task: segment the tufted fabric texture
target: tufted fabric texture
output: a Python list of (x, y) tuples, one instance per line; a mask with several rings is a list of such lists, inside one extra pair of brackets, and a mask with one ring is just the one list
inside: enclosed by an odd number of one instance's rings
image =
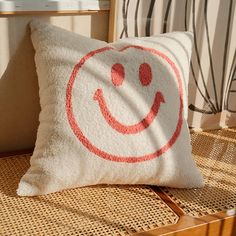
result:
[(145, 184), (183, 188), (200, 187), (204, 184), (202, 178), (191, 155), (190, 136), (186, 121), (188, 76), (192, 42), (192, 35), (187, 32), (177, 32), (156, 37), (121, 40), (113, 44), (84, 37), (64, 30), (54, 26), (35, 21), (31, 23), (32, 40), (36, 53), (35, 58), (39, 82), (41, 111), (36, 146), (31, 159), (31, 165), (28, 171), (21, 179), (17, 193), (22, 196), (28, 196), (46, 194), (70, 188), (100, 184)]

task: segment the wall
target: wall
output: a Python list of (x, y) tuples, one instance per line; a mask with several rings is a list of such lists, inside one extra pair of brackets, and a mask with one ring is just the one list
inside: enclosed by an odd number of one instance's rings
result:
[[(12, 16), (10, 17), (0, 17), (0, 152), (4, 152), (9, 151), (32, 148), (35, 142), (38, 124), (38, 116), (40, 109), (39, 103), (37, 78), (34, 61), (34, 50), (30, 38), (30, 33), (28, 23), (32, 18), (31, 16)], [(108, 36), (108, 12), (103, 12), (96, 14), (74, 16), (38, 16), (39, 19), (59, 26), (71, 31), (90, 37), (106, 41)]]

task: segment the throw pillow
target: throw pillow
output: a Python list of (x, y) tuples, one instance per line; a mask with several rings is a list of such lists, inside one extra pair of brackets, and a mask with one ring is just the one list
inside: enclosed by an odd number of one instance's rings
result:
[(31, 24), (32, 40), (36, 53), (35, 59), (38, 73), (40, 102), (41, 106), (40, 121), (35, 149), (31, 159), (31, 166), (20, 182), (17, 193), (22, 196), (30, 196), (50, 193), (70, 188), (101, 184), (145, 184), (183, 188), (202, 187), (203, 179), (191, 155), (190, 136), (186, 120), (187, 108), (187, 93), (189, 66), (192, 44), (192, 34), (187, 32), (175, 32), (153, 37), (126, 39), (110, 44), (105, 42), (87, 38), (45, 23), (34, 21)]

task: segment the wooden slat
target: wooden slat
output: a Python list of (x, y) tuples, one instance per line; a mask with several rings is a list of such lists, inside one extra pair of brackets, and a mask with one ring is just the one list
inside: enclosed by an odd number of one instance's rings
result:
[(3, 152), (0, 153), (0, 158), (13, 156), (18, 155), (28, 154), (33, 152), (33, 148), (29, 149), (27, 149), (15, 151)]
[(176, 204), (173, 200), (158, 187), (156, 186), (151, 186), (152, 190), (157, 193), (162, 200), (179, 216), (180, 217), (185, 215), (184, 211), (177, 205)]
[(229, 216), (226, 212), (222, 212), (197, 218), (185, 215), (181, 208), (173, 202), (171, 198), (170, 198), (157, 187), (152, 187), (152, 188), (170, 208), (180, 217), (178, 223), (170, 226), (160, 228), (143, 233), (135, 234), (137, 236), (155, 236), (159, 235), (172, 236), (190, 236), (188, 235), (195, 236), (236, 236), (236, 215)]
[(104, 10), (109, 10), (110, 6), (110, 1), (108, 0), (55, 0), (43, 0), (45, 1), (24, 0), (20, 1), (16, 0), (12, 0), (8, 1), (0, 1), (0, 10), (1, 14), (12, 14), (17, 15), (19, 11), (19, 14), (28, 14), (27, 12), (29, 12), (29, 14), (35, 14), (35, 13), (40, 14), (46, 12), (69, 12), (67, 13), (74, 12), (80, 12), (93, 10), (97, 11)]
[(109, 27), (108, 38), (108, 42), (114, 42), (116, 39), (116, 26), (117, 14), (117, 10), (118, 0), (111, 0), (110, 5), (109, 22)]
[(185, 215), (181, 208), (173, 202), (171, 198), (170, 198), (162, 191), (157, 187), (151, 187), (161, 198), (180, 218), (177, 224), (165, 227), (160, 228), (143, 233), (136, 234), (134, 235), (141, 236), (152, 236), (156, 235), (177, 236), (190, 236), (188, 235), (195, 236), (236, 236), (236, 216), (229, 216), (226, 212), (222, 212), (197, 218)]
[(13, 16), (31, 15), (84, 15), (93, 14), (97, 14), (105, 12), (109, 12), (109, 10), (63, 10), (65, 11), (59, 10), (61, 11), (19, 11), (13, 12), (15, 11), (9, 12), (0, 12), (0, 17)]
[(141, 233), (133, 234), (136, 236), (155, 236), (159, 235), (172, 236), (236, 236), (236, 216), (227, 216), (226, 213), (221, 212), (213, 215), (209, 215), (199, 218), (195, 218), (188, 216), (182, 216), (178, 222), (178, 223), (170, 226), (164, 227), (159, 228), (155, 230), (152, 230)]

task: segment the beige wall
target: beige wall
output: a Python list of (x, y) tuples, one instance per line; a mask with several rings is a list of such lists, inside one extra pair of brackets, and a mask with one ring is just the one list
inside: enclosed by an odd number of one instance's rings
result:
[[(37, 78), (34, 61), (34, 52), (30, 37), (29, 29), (27, 24), (33, 18), (29, 16), (16, 16), (12, 17), (1, 17), (0, 20), (0, 152), (32, 148), (35, 142), (38, 123), (38, 115), (40, 110), (39, 103)], [(42, 20), (57, 25), (66, 29), (86, 36), (107, 41), (108, 33), (108, 11), (97, 14), (74, 16), (37, 16)]]

